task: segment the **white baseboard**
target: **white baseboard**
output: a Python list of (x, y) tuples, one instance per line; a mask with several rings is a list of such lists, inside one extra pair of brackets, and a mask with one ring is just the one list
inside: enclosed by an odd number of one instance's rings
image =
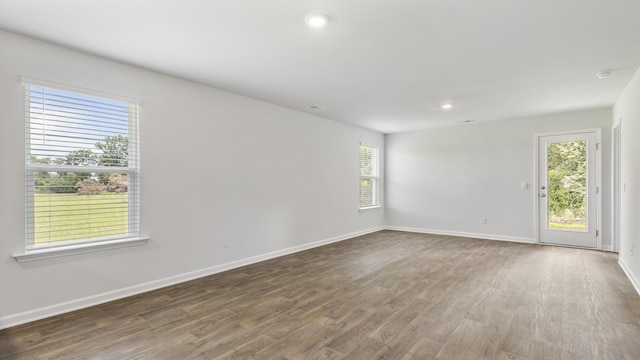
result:
[(385, 229), (390, 230), (409, 232), (418, 233), (422, 233), (438, 235), (444, 235), (461, 237), (482, 239), (514, 242), (532, 244), (536, 243), (533, 238), (529, 238), (508, 236), (488, 234), (474, 233), (453, 231), (429, 229), (405, 227), (393, 226), (386, 226)]
[(628, 266), (627, 266), (622, 258), (621, 259), (620, 257), (618, 262), (623, 271), (630, 281), (634, 287), (637, 293), (640, 295), (640, 283), (639, 279), (635, 276)]
[(267, 260), (283, 256), (364, 235), (386, 229), (382, 226), (338, 236), (293, 247), (275, 251), (235, 261), (206, 268), (161, 279), (116, 290), (66, 302), (56, 304), (16, 314), (0, 317), (0, 329), (3, 329), (73, 311), (132, 296), (165, 287), (211, 275)]

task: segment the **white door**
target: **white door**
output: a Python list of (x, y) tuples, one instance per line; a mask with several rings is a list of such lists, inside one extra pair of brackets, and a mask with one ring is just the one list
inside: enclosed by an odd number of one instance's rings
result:
[(597, 178), (597, 135), (594, 131), (567, 134), (543, 136), (538, 137), (538, 164), (539, 238), (541, 243), (564, 245), (591, 248), (598, 247), (597, 236), (598, 218), (597, 193), (598, 189)]

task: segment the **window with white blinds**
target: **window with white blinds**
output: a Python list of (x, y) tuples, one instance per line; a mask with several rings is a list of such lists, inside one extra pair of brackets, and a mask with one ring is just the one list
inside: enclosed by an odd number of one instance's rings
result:
[(40, 85), (25, 81), (26, 152), (26, 250), (42, 249), (91, 242), (100, 242), (139, 237), (139, 162), (138, 123), (139, 103), (114, 97), (89, 95)]
[(360, 209), (379, 206), (379, 149), (374, 147), (362, 145), (360, 147)]

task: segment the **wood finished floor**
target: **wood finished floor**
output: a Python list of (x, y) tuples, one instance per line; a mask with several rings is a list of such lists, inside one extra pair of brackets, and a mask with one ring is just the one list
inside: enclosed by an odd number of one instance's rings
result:
[(617, 255), (603, 252), (388, 231), (384, 231), (279, 258), (87, 309), (0, 331), (0, 359), (410, 359), (640, 359), (640, 298), (617, 264)]

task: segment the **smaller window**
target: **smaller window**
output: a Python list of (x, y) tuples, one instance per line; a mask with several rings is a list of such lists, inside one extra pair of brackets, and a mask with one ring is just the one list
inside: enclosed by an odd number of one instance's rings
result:
[(360, 147), (360, 207), (361, 209), (365, 208), (376, 207), (380, 205), (379, 200), (379, 149), (374, 147), (362, 145)]

